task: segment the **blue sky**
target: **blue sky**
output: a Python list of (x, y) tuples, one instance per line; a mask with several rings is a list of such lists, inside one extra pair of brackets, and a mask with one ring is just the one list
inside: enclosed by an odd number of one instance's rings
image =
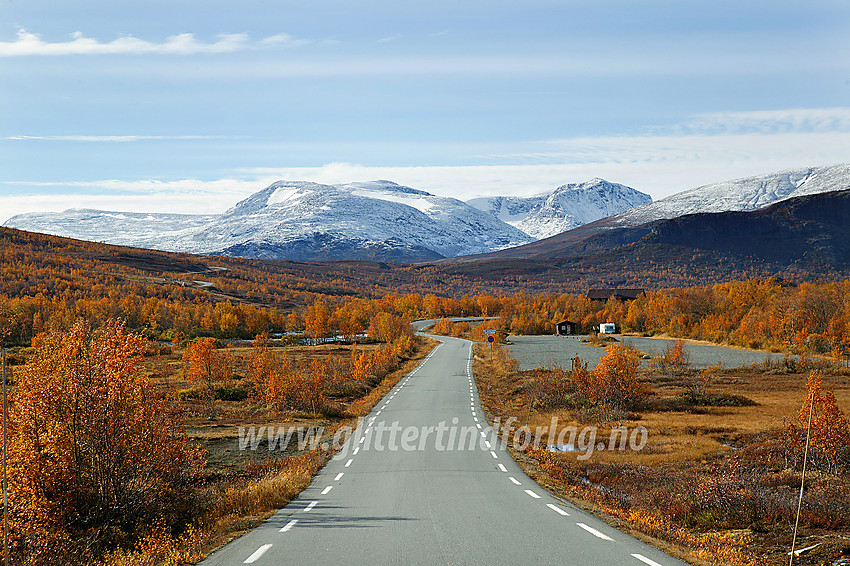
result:
[(490, 194), (530, 194), (597, 176), (636, 187), (658, 198), (706, 183), (785, 169), (850, 161), (850, 3), (845, 1), (559, 1), (439, 0), (424, 2), (154, 0), (143, 2), (77, 0), (0, 0), (0, 221), (17, 212), (85, 207), (117, 210), (218, 212), (278, 178), (340, 182), (387, 178), (439, 194), (468, 198)]

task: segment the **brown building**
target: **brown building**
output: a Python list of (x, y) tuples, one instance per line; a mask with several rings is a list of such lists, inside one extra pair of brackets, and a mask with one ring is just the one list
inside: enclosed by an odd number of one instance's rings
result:
[(612, 297), (623, 301), (630, 300), (634, 300), (645, 295), (645, 289), (612, 288), (606, 289), (591, 289), (587, 291), (586, 296), (588, 299), (602, 301), (607, 301)]

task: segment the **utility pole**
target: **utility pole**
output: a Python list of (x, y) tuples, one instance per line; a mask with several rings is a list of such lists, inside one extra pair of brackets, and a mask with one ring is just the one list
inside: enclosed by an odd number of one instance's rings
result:
[(810, 441), (811, 433), (811, 425), (813, 413), (813, 408), (815, 399), (814, 394), (811, 394), (810, 409), (808, 418), (807, 435), (804, 454), (803, 469), (802, 468), (801, 484), (796, 517), (793, 534), (789, 566), (793, 566), (795, 557), (794, 553), (800, 516), (804, 489), (804, 485)]
[(0, 355), (2, 358), (2, 386), (3, 408), (3, 499), (4, 521), (4, 560), (5, 566), (9, 566), (8, 513), (8, 492), (7, 469), (7, 393), (6, 348), (0, 348)]

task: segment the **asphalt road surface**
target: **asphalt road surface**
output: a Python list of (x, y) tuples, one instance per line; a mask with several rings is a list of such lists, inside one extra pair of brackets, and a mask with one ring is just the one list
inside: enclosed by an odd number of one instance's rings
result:
[(365, 565), (405, 564), (488, 565), (496, 564), (537, 565), (680, 565), (684, 563), (605, 524), (600, 520), (551, 495), (525, 475), (500, 444), (481, 413), (471, 369), (471, 343), (465, 340), (434, 336), (442, 343), (386, 396), (365, 419), (337, 457), (330, 461), (298, 497), (260, 526), (218, 550), (202, 563), (206, 565), (348, 564)]

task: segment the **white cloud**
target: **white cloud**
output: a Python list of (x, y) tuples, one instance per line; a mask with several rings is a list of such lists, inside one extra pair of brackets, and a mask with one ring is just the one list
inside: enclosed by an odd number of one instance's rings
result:
[[(697, 116), (691, 120), (667, 129), (668, 133), (685, 134), (705, 134), (753, 132), (764, 133), (802, 132), (850, 131), (850, 107), (831, 107), (829, 108), (804, 108), (757, 111), (709, 113)], [(658, 129), (659, 134), (665, 129)]]
[[(27, 212), (56, 212), (74, 208), (82, 208), (134, 212), (159, 212), (209, 214), (223, 212), (240, 200), (271, 183), (255, 178), (250, 180), (238, 179), (222, 179), (210, 181), (187, 179), (170, 181), (150, 180), (105, 180), (62, 182), (5, 182), (4, 185), (12, 189), (3, 191), (6, 195), (0, 196), (0, 223), (14, 215)], [(18, 194), (7, 194), (14, 191)]]
[(266, 168), (246, 170), (244, 175), (273, 179), (307, 180), (324, 183), (333, 183), (384, 178), (437, 194), (463, 199), (493, 195), (528, 195), (551, 189), (562, 184), (582, 181), (597, 177), (625, 184), (650, 194), (657, 199), (704, 184), (793, 168), (834, 164), (850, 161), (850, 132), (816, 132), (807, 133), (665, 136), (617, 136), (552, 140), (535, 144), (529, 152), (479, 156), (479, 165), (391, 167), (369, 166), (345, 163), (334, 163), (319, 167), (289, 168)]
[(221, 213), (243, 198), (281, 179), (332, 183), (386, 179), (441, 195), (464, 199), (495, 195), (529, 195), (551, 189), (562, 184), (598, 177), (628, 185), (650, 194), (656, 199), (701, 185), (794, 168), (850, 162), (850, 131), (810, 131), (774, 133), (663, 135), (594, 137), (536, 142), (527, 151), (480, 155), (476, 164), (453, 166), (369, 166), (347, 163), (332, 163), (319, 167), (254, 168), (242, 170), (230, 178), (208, 181), (192, 179), (172, 180), (107, 180), (60, 182), (5, 182), (0, 207), (5, 217), (24, 212), (55, 211), (81, 207), (138, 212), (174, 212)]
[(191, 32), (175, 35), (160, 43), (147, 41), (128, 35), (106, 42), (84, 36), (81, 32), (73, 32), (70, 41), (60, 42), (45, 42), (39, 35), (19, 29), (16, 41), (0, 42), (0, 56), (63, 55), (108, 54), (163, 54), (180, 55), (229, 53), (243, 50), (282, 46), (291, 47), (305, 44), (307, 40), (299, 40), (287, 34), (279, 34), (257, 41), (252, 41), (249, 35), (244, 33), (232, 33), (219, 35), (217, 40), (209, 43), (197, 40)]
[(295, 38), (294, 36), (287, 34), (279, 34), (265, 38), (258, 43), (263, 46), (276, 46), (297, 47), (309, 43), (309, 41)]

